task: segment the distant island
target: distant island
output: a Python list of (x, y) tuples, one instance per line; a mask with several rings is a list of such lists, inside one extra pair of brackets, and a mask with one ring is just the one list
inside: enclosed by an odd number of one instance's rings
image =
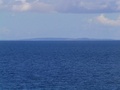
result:
[(34, 38), (30, 39), (26, 39), (21, 41), (112, 41), (112, 39), (98, 39), (84, 38)]

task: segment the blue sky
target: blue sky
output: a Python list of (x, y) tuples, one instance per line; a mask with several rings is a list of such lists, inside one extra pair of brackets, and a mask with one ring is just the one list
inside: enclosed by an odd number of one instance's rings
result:
[(107, 39), (120, 39), (120, 1), (118, 0), (67, 0), (18, 0), (0, 0), (0, 40), (10, 40), (36, 38), (50, 38), (48, 37), (57, 38), (88, 38)]

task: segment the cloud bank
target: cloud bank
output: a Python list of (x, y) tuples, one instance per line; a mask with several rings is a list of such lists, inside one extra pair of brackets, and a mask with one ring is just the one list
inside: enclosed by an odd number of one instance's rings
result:
[(105, 13), (120, 12), (120, 0), (0, 0), (0, 10), (3, 10), (19, 12), (33, 11), (40, 12), (52, 12), (69, 13)]
[(4, 10), (5, 12), (5, 10), (9, 11), (22, 12), (31, 11), (46, 12), (54, 12), (55, 11), (53, 5), (52, 5), (48, 3), (42, 2), (38, 0), (28, 0), (30, 1), (24, 0), (9, 0), (7, 3), (7, 0), (2, 1), (4, 0), (0, 0), (0, 10)]

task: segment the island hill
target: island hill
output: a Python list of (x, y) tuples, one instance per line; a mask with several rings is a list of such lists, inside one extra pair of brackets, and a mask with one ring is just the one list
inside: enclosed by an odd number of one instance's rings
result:
[(28, 39), (22, 41), (111, 41), (111, 39), (97, 39), (83, 38), (31, 38), (33, 39)]

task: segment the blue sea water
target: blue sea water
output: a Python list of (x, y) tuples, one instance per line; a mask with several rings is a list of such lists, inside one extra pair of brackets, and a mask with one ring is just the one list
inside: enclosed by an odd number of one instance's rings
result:
[(28, 41), (30, 42), (24, 41), (1, 41), (0, 44), (0, 90), (120, 90), (120, 41), (65, 41), (51, 41), (53, 42), (47, 41), (40, 41), (42, 42), (36, 41)]

